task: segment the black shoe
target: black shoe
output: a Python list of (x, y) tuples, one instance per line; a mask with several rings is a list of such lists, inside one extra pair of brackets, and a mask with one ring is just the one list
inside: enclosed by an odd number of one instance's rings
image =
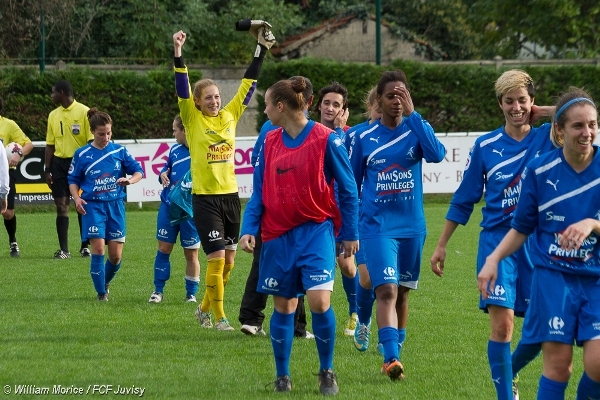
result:
[(292, 383), (289, 376), (286, 375), (284, 376), (277, 377), (276, 381), (274, 383), (274, 391), (277, 392), (290, 392), (292, 389)]
[(104, 294), (102, 294), (98, 295), (98, 300), (101, 301), (108, 301), (108, 294), (106, 293)]
[(11, 242), (10, 245), (10, 256), (13, 257), (19, 257), (20, 253), (20, 251), (17, 242)]
[(84, 247), (80, 249), (80, 253), (81, 257), (91, 257), (91, 253), (89, 249), (90, 248)]
[(70, 253), (59, 249), (54, 254), (54, 259), (69, 259), (72, 257)]
[(338, 394), (339, 390), (337, 383), (337, 377), (333, 372), (331, 368), (326, 370), (321, 370), (318, 375), (319, 385), (319, 389), (322, 395), (334, 395)]

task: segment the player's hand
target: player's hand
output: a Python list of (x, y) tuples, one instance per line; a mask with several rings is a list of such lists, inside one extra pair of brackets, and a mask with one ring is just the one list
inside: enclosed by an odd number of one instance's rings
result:
[(7, 210), (7, 199), (1, 199), (0, 202), (0, 214), (2, 214), (6, 212)]
[(11, 157), (8, 158), (8, 161), (9, 167), (16, 167), (17, 165), (21, 160), (21, 155), (20, 155), (17, 153), (12, 153)]
[(51, 173), (49, 172), (45, 172), (45, 176), (46, 182), (49, 188), (52, 189), (53, 182)]
[(127, 186), (131, 184), (131, 181), (126, 177), (120, 177), (116, 182), (117, 185), (120, 186)]
[(494, 289), (498, 273), (497, 272), (498, 266), (497, 262), (489, 259), (488, 257), (483, 267), (478, 275), (478, 288), (484, 300), (487, 299), (488, 296)]
[(411, 115), (414, 111), (414, 107), (410, 93), (406, 87), (402, 86), (396, 86), (393, 91), (395, 95), (399, 98), (402, 108), (402, 113), (405, 117)]
[(258, 43), (263, 46), (268, 50), (269, 49), (274, 45), (276, 41), (275, 37), (271, 31), (271, 29), (270, 25), (264, 25), (259, 28), (258, 33)]
[(173, 40), (175, 48), (181, 48), (183, 45), (186, 39), (186, 33), (185, 33), (181, 30), (180, 30), (173, 35)]
[(260, 20), (251, 20), (250, 23), (250, 27), (249, 32), (254, 38), (258, 40), (259, 38), (259, 32), (261, 27), (265, 27), (271, 30), (272, 26), (272, 25), (266, 21)]
[(169, 173), (170, 175), (170, 170), (169, 168), (164, 172), (162, 172), (159, 176), (161, 183), (163, 186), (164, 187), (168, 187), (170, 184)]
[(582, 245), (584, 241), (591, 233), (597, 225), (600, 225), (600, 222), (594, 219), (588, 218), (570, 225), (560, 234), (558, 244), (564, 249), (568, 251), (573, 250), (578, 250)]
[(347, 109), (343, 109), (339, 111), (334, 120), (334, 127), (339, 127), (343, 129), (346, 125), (347, 121), (349, 117), (349, 110)]
[(354, 255), (359, 249), (359, 240), (349, 241), (342, 240), (342, 244), (341, 245), (344, 251), (343, 253), (344, 257), (344, 258), (348, 258)]
[(87, 202), (84, 200), (80, 198), (76, 199), (74, 199), (76, 207), (77, 212), (82, 215), (85, 215), (86, 213), (85, 209), (84, 209), (83, 205), (87, 205)]
[(431, 268), (432, 272), (437, 276), (442, 277), (444, 271), (446, 254), (446, 248), (444, 247), (437, 246), (430, 260)]
[(240, 238), (239, 243), (239, 244), (243, 251), (247, 252), (248, 253), (252, 253), (254, 252), (255, 242), (255, 235), (245, 234)]

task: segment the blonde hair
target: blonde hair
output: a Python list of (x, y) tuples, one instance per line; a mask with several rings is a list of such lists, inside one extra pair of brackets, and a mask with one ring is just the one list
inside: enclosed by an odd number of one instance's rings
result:
[(216, 82), (211, 79), (206, 78), (208, 79), (203, 79), (198, 81), (194, 84), (193, 91), (193, 96), (199, 100), (202, 96), (202, 92), (204, 88), (211, 86), (216, 86), (220, 93), (220, 89), (216, 83)]
[(377, 99), (377, 86), (373, 86), (365, 95), (363, 99), (363, 102), (365, 106), (365, 112), (362, 114), (369, 119), (371, 116), (371, 111), (374, 109), (379, 112), (381, 111)]
[(553, 117), (553, 121), (550, 132), (550, 138), (555, 147), (559, 147), (559, 148), (564, 146), (564, 139), (559, 135), (557, 127), (564, 128), (568, 119), (568, 111), (571, 106), (583, 102), (591, 105), (597, 109), (597, 107), (589, 94), (580, 88), (574, 87), (570, 87), (568, 92), (563, 93), (558, 99), (555, 106), (555, 114)]
[(501, 102), (503, 96), (509, 92), (516, 89), (523, 88), (527, 89), (528, 94), (532, 99), (535, 95), (533, 81), (529, 74), (524, 71), (516, 69), (512, 69), (503, 73), (495, 82), (495, 93), (499, 102)]

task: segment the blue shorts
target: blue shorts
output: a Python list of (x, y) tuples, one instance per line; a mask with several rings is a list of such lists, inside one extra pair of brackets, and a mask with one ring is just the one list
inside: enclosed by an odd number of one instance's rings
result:
[(360, 242), (364, 245), (367, 262), (366, 263), (372, 285), (374, 289), (381, 285), (390, 283), (416, 290), (418, 287), (423, 246), (425, 241), (425, 236), (414, 238), (402, 238), (398, 239), (390, 238), (382, 238), (364, 239)]
[(180, 243), (183, 248), (194, 249), (198, 249), (200, 246), (200, 240), (193, 219), (189, 219), (181, 222), (175, 225), (170, 225), (169, 211), (169, 207), (166, 203), (162, 202), (157, 217), (157, 222), (156, 239), (163, 242), (174, 244), (176, 241), (179, 234)]
[(113, 241), (124, 242), (126, 234), (125, 207), (122, 199), (110, 201), (87, 201), (87, 204), (83, 206), (86, 212), (82, 217), (82, 233), (83, 239), (103, 239), (106, 241)]
[(335, 246), (333, 224), (330, 219), (322, 223), (308, 222), (298, 226), (279, 237), (263, 243), (260, 257), (259, 276), (257, 291), (261, 293), (289, 298), (295, 298), (310, 290), (333, 290), (335, 271)]
[(368, 263), (366, 261), (366, 256), (365, 251), (363, 248), (363, 243), (361, 240), (360, 244), (359, 249), (355, 255), (356, 264), (359, 265)]
[[(495, 287), (490, 295), (484, 302), (480, 295), (479, 308), (487, 313), (487, 305), (493, 305), (513, 309), (516, 316), (524, 317), (530, 300), (531, 279), (533, 267), (529, 255), (529, 249), (531, 237), (529, 237), (525, 243), (519, 250), (503, 260), (498, 265), (498, 275)], [(477, 261), (477, 275), (481, 271), (488, 255), (493, 252), (505, 236), (506, 232), (502, 231), (481, 231), (480, 234)]]
[(521, 341), (526, 344), (536, 344), (546, 342), (558, 342), (572, 345), (575, 341), (578, 346), (582, 346), (585, 341), (593, 339), (600, 340), (600, 277), (594, 277), (570, 274), (537, 266), (533, 273), (531, 302), (523, 324)]

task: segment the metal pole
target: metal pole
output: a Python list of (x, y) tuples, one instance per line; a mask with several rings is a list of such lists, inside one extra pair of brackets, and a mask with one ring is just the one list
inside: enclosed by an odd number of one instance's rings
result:
[(381, 0), (376, 0), (376, 65), (381, 65)]
[(40, 52), (40, 56), (39, 63), (40, 73), (43, 73), (45, 69), (45, 38), (44, 9), (43, 2), (42, 0), (41, 11), (41, 21), (40, 19), (41, 27), (41, 33)]

